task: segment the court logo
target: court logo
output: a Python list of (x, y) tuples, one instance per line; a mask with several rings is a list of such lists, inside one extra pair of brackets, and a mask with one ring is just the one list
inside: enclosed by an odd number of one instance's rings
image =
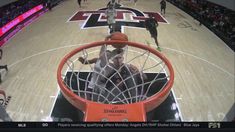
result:
[[(120, 26), (122, 29), (124, 26), (126, 27), (145, 28), (144, 23), (145, 19), (147, 19), (150, 14), (156, 18), (154, 19), (161, 23), (168, 23), (166, 19), (161, 16), (158, 12), (142, 12), (138, 10), (131, 8), (123, 7), (119, 7), (118, 9), (117, 7), (116, 25)], [(105, 10), (108, 8), (102, 8), (95, 11), (79, 11), (68, 20), (69, 22), (84, 21), (85, 21), (81, 27), (82, 29), (89, 28), (99, 27), (108, 26), (107, 23), (105, 14)]]

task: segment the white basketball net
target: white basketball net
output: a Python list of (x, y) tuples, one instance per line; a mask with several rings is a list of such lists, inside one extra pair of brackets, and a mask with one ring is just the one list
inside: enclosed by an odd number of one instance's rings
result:
[[(123, 48), (123, 52), (119, 53), (112, 46), (108, 45), (104, 45), (107, 52), (102, 52), (105, 57), (105, 61), (101, 61), (100, 58), (93, 64), (86, 64), (82, 63), (77, 59), (82, 56), (85, 60), (89, 60), (95, 57), (99, 57), (101, 46), (84, 49), (70, 58), (63, 67), (61, 72), (64, 78), (64, 82), (69, 89), (79, 96), (85, 99), (96, 102), (100, 103), (109, 104), (128, 104), (138, 102), (145, 100), (150, 97), (162, 90), (167, 84), (170, 76), (168, 68), (163, 60), (158, 57), (147, 50), (134, 47), (130, 46), (126, 46)], [(123, 64), (118, 67), (115, 63), (115, 59), (118, 60), (117, 58), (123, 58)], [(146, 75), (151, 74), (150, 78)]]

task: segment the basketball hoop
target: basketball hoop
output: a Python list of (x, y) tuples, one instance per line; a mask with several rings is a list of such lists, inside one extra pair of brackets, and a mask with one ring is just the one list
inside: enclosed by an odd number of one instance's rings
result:
[[(96, 42), (82, 46), (72, 51), (63, 58), (59, 65), (57, 72), (57, 80), (63, 95), (72, 105), (84, 112), (84, 121), (119, 121), (117, 122), (124, 121), (139, 122), (146, 121), (146, 113), (157, 107), (167, 98), (173, 84), (174, 78), (174, 72), (171, 64), (168, 59), (156, 50), (142, 44), (132, 42), (111, 40), (113, 41), (106, 41)], [(116, 49), (111, 45), (120, 43), (125, 44), (123, 55), (124, 60), (121, 67), (114, 69), (111, 62), (117, 55), (113, 55), (101, 69), (102, 72), (96, 72), (94, 69), (94, 64), (89, 64), (85, 65), (78, 61), (78, 58), (82, 56), (83, 58), (87, 59), (99, 56), (99, 51), (101, 46), (105, 46), (106, 50), (113, 51)], [(102, 85), (98, 89), (98, 91), (90, 87), (90, 83), (97, 85), (101, 84), (96, 79), (95, 83), (90, 80), (95, 74), (103, 78)], [(145, 73), (151, 73), (153, 72), (157, 75), (152, 78), (148, 78), (148, 81), (143, 77)], [(125, 74), (120, 72), (124, 66), (126, 70)], [(116, 76), (120, 76), (120, 80), (116, 79), (112, 79)], [(113, 73), (107, 76), (107, 72)], [(162, 72), (166, 76), (160, 76)], [(160, 90), (155, 90), (157, 86)], [(131, 72), (134, 66), (134, 72)]]

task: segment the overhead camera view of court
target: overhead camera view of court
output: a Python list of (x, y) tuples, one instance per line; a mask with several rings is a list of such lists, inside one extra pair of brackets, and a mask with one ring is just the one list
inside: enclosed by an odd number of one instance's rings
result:
[(0, 121), (7, 122), (17, 121), (52, 122), (172, 122), (221, 121), (228, 122), (235, 121), (235, 61), (234, 57), (235, 41), (235, 9), (233, 0), (100, 0), (2, 0), (0, 6)]

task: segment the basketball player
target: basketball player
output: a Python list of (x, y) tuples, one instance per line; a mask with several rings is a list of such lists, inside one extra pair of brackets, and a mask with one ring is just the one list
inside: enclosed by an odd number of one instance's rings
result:
[(120, 4), (120, 0), (118, 0), (118, 2), (115, 1), (117, 0), (110, 0), (107, 5), (106, 7), (108, 8), (110, 4), (111, 5), (115, 8), (119, 8), (121, 5)]
[[(148, 77), (144, 74), (145, 73), (140, 72), (137, 67), (131, 64), (127, 64), (123, 63), (124, 57), (123, 58), (124, 51), (122, 48), (118, 48), (111, 51), (113, 52), (105, 51), (103, 48), (103, 54), (102, 52), (100, 58), (95, 58), (87, 61), (83, 58), (79, 56), (79, 61), (84, 64), (88, 64), (95, 63), (94, 69), (91, 80), (89, 83), (88, 88), (94, 90), (92, 91), (98, 95), (102, 95), (106, 98), (109, 99), (107, 100), (109, 101), (104, 103), (118, 102), (122, 102), (119, 100), (124, 100), (124, 96), (127, 97), (129, 102), (134, 102), (138, 100), (136, 100), (140, 95), (139, 96), (142, 86), (139, 85)], [(91, 100), (99, 101), (101, 101), (104, 99), (100, 99), (96, 97)], [(111, 79), (112, 83), (113, 82), (111, 86), (107, 86)], [(114, 63), (108, 63), (108, 60), (110, 60)], [(107, 57), (103, 56), (106, 52)], [(92, 98), (91, 97), (87, 97), (90, 99)]]
[[(139, 96), (135, 94), (137, 94), (141, 91), (140, 86), (136, 86), (143, 82), (143, 80), (147, 78), (144, 74), (137, 69), (134, 65), (128, 64), (123, 63), (124, 59), (124, 51), (125, 45), (123, 46), (119, 45), (113, 46), (115, 45), (112, 46), (116, 48), (111, 53), (112, 55), (110, 59), (113, 63), (109, 62), (109, 67), (105, 70), (107, 71), (108, 70), (110, 72), (107, 72), (106, 77), (110, 79), (115, 84), (110, 84), (105, 87), (114, 94), (113, 95), (107, 94), (105, 95), (108, 97), (109, 101), (116, 102), (120, 102), (119, 98), (120, 99), (124, 100), (124, 96), (127, 98), (135, 97)], [(120, 32), (115, 32), (105, 38), (106, 41), (111, 40), (119, 40), (128, 41), (128, 36)], [(131, 102), (133, 102), (135, 98), (133, 98)], [(123, 91), (127, 91), (123, 93), (122, 94)], [(142, 77), (142, 82), (141, 80)], [(112, 96), (115, 95), (117, 96)]]
[(137, 0), (134, 0), (134, 3), (136, 7)]
[(109, 26), (110, 34), (114, 32), (115, 32), (115, 22), (116, 24), (115, 18), (117, 14), (116, 10), (112, 4), (111, 3), (108, 7), (108, 8), (105, 13), (106, 14), (108, 26)]
[[(134, 102), (138, 101), (136, 99), (141, 95), (139, 95), (142, 88), (144, 88), (139, 84), (143, 84), (144, 80), (148, 79), (147, 78), (147, 77), (144, 73), (139, 71), (137, 67), (131, 64), (127, 64), (123, 62), (124, 60), (124, 53), (123, 49), (116, 49), (112, 51), (115, 56), (111, 58), (111, 59), (113, 63), (110, 63), (110, 70), (109, 74), (106, 74), (107, 78), (110, 78), (118, 88), (120, 90), (118, 90), (114, 87), (108, 90), (111, 91), (112, 91), (113, 95), (117, 95), (115, 97), (111, 98), (112, 102), (119, 102), (118, 98), (120, 98), (124, 100), (124, 95), (128, 100), (128, 102)], [(120, 92), (123, 92), (121, 95)]]
[(81, 1), (83, 0), (77, 0), (79, 6), (81, 9)]
[(107, 8), (111, 5), (115, 8), (116, 1), (114, 0), (110, 0), (107, 5)]
[[(125, 97), (128, 98), (129, 103), (130, 102), (135, 102), (137, 97), (138, 97), (141, 90), (140, 87), (142, 86), (136, 86), (144, 82), (140, 82), (142, 77), (142, 80), (146, 80), (144, 79), (148, 78), (133, 65), (123, 63), (124, 57), (123, 58), (124, 50), (121, 48), (117, 48), (112, 51), (113, 52), (106, 51), (105, 51), (102, 46), (101, 51), (104, 51), (103, 52), (99, 58), (95, 58), (86, 61), (83, 57), (79, 57), (79, 61), (84, 64), (88, 64), (95, 63), (94, 69), (91, 80), (89, 83), (88, 88), (93, 90), (93, 93), (96, 93), (97, 95), (101, 95), (107, 99), (104, 103), (110, 103), (121, 102)], [(104, 101), (105, 100), (96, 96), (94, 96), (92, 100), (100, 102)], [(102, 56), (107, 52), (107, 57), (105, 60), (105, 56)], [(110, 60), (114, 63), (108, 63), (108, 60)], [(114, 82), (110, 85), (109, 81)], [(105, 61), (101, 61), (104, 59)]]
[(157, 35), (158, 35), (157, 31), (158, 23), (152, 15), (149, 15), (149, 19), (148, 17), (145, 21), (145, 25), (146, 29), (150, 32), (152, 39), (153, 37), (157, 46), (157, 48), (160, 52), (161, 50), (158, 42)]
[(163, 14), (162, 11), (163, 11), (165, 15), (166, 3), (166, 2), (167, 1), (163, 0), (160, 2), (161, 8), (161, 14)]
[[(88, 86), (88, 88), (93, 90), (97, 93), (100, 93), (100, 91), (104, 93), (105, 90), (101, 90), (106, 87), (105, 86), (106, 84), (104, 82), (106, 75), (109, 74), (110, 70), (106, 69), (109, 67), (107, 65), (109, 60), (114, 54), (116, 52), (112, 52), (108, 50), (107, 49), (106, 45), (102, 45), (102, 46), (100, 50), (99, 56), (98, 58), (94, 58), (89, 60), (86, 59), (88, 58), (79, 57), (78, 59), (81, 63), (86, 64), (94, 64), (95, 62), (94, 71), (92, 74), (91, 80)], [(105, 39), (105, 41), (107, 41), (111, 39), (114, 34), (116, 34), (117, 33), (112, 33), (112, 34), (107, 36)], [(127, 38), (126, 38), (127, 40), (129, 39)], [(126, 34), (125, 36), (127, 37)]]
[[(83, 64), (95, 64), (93, 70), (92, 76), (90, 81), (88, 85), (88, 90), (91, 90), (98, 94), (106, 92), (105, 91), (105, 82), (104, 84), (105, 78), (105, 74), (109, 74), (108, 71), (110, 70), (106, 70), (107, 68), (107, 64), (111, 56), (111, 51), (107, 50), (107, 49), (106, 45), (102, 45), (101, 50), (100, 48), (99, 58), (95, 58), (88, 60), (82, 57), (79, 57), (78, 60)], [(92, 99), (89, 97), (88, 97), (88, 98)]]
[[(0, 69), (5, 69), (8, 73), (8, 69), (7, 65), (1, 66), (3, 65), (0, 65)], [(0, 51), (0, 59), (2, 59), (3, 52), (1, 48)], [(1, 72), (0, 75), (0, 84), (2, 81), (1, 76)]]

